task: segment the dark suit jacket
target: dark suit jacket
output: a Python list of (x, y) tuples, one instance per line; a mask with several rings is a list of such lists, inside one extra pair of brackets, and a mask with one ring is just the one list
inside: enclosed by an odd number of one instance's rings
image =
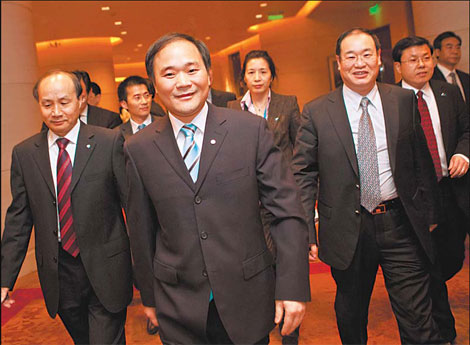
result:
[[(130, 122), (131, 121), (128, 121), (124, 123), (115, 128), (114, 131), (120, 131), (124, 138), (124, 140), (128, 139), (129, 137), (133, 135), (132, 126)], [(151, 116), (152, 122), (155, 121), (156, 116), (152, 115)]]
[[(96, 126), (101, 127), (109, 128), (111, 129), (116, 127), (123, 123), (119, 114), (106, 109), (100, 107), (94, 106), (88, 104), (87, 115), (87, 124)], [(49, 129), (43, 121), (41, 131)]]
[(150, 113), (154, 116), (165, 116), (166, 114), (165, 110), (163, 109), (161, 105), (152, 100), (151, 108)]
[[(269, 106), (269, 112), (267, 120), (269, 128), (273, 131), (275, 144), (280, 147), (288, 161), (290, 162), (292, 158), (292, 153), (300, 121), (300, 112), (296, 96), (289, 96), (281, 95), (271, 91), (271, 100)], [(236, 100), (229, 102), (227, 106), (229, 108), (239, 110), (248, 110), (246, 109), (241, 109), (241, 97)]]
[[(124, 224), (120, 200), (125, 200), (125, 170), (122, 148), (122, 136), (109, 130), (81, 123), (72, 174), (72, 202), (74, 225), (80, 250), (80, 256), (92, 286), (98, 298), (105, 308), (111, 312), (118, 312), (127, 306), (132, 298), (131, 262), (129, 242)], [(57, 214), (56, 198), (50, 164), (47, 131), (43, 131), (15, 146), (12, 155), (11, 178), (12, 204), (7, 210), (4, 233), (2, 239), (1, 286), (13, 288), (26, 253), (33, 225), (35, 230), (35, 246), (38, 274), (47, 309), (51, 317), (56, 317), (59, 300)]]
[(236, 95), (234, 93), (223, 91), (218, 90), (211, 88), (210, 93), (211, 91), (212, 100), (212, 104), (213, 104), (220, 107), (227, 107), (228, 102), (236, 99)]
[[(314, 210), (315, 202), (318, 196), (319, 228), (319, 255), (322, 261), (337, 269), (343, 270), (349, 266), (356, 249), (361, 224), (360, 209), (360, 184), (357, 160), (354, 143), (342, 94), (342, 86), (332, 92), (306, 104), (303, 110), (300, 129), (297, 138), (293, 161), (294, 173), (302, 192), (302, 198), (307, 214), (311, 243), (316, 243), (316, 234), (314, 224)], [(434, 250), (428, 225), (437, 223), (437, 181), (431, 157), (427, 148), (424, 134), (420, 125), (416, 98), (413, 92), (396, 86), (378, 83), (385, 120), (388, 149), (392, 173), (398, 194), (414, 230), (430, 260), (434, 260)]]
[[(466, 106), (470, 108), (470, 78), (469, 74), (459, 70), (456, 70), (458, 76), (462, 84), (464, 90)], [(434, 69), (434, 73), (433, 74), (432, 79), (447, 82), (446, 78), (445, 77), (440, 70), (436, 65)], [(460, 92), (460, 87), (459, 90)]]
[[(273, 143), (273, 137), (262, 117), (209, 105), (197, 183), (193, 182), (183, 161), (168, 117), (158, 118), (137, 135), (130, 137), (124, 144), (129, 186), (128, 224), (138, 280), (144, 305), (151, 306), (155, 304), (164, 342), (166, 336), (179, 343), (193, 343), (197, 341), (186, 334), (183, 329), (188, 328), (204, 336), (211, 288), (221, 318), (230, 338), (236, 343), (253, 343), (267, 335), (274, 325), (274, 299), (306, 301), (310, 298), (308, 275), (308, 236), (302, 208), (292, 173), (281, 152)], [(279, 220), (270, 228), (278, 250), (276, 280), (273, 270), (273, 258), (266, 246), (259, 210), (259, 201)]]

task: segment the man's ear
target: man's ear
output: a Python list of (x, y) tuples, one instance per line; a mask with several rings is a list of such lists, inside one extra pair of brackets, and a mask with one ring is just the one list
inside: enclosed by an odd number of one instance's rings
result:
[(128, 110), (128, 106), (126, 101), (122, 100), (124, 101), (120, 101), (120, 106), (125, 109)]
[(209, 69), (208, 74), (208, 79), (209, 87), (213, 86), (212, 85), (213, 79), (213, 74), (212, 69)]

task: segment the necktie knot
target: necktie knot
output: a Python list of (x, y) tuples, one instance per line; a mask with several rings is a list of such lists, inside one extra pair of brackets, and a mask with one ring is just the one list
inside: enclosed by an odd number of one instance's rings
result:
[(64, 150), (68, 144), (69, 142), (69, 140), (65, 138), (60, 138), (56, 140), (56, 142), (60, 150)]
[(147, 126), (143, 123), (137, 126), (137, 130), (139, 131), (146, 127)]
[(419, 90), (416, 95), (417, 95), (418, 99), (422, 99), (423, 97), (423, 92), (420, 90)]
[(360, 105), (363, 110), (366, 110), (368, 106), (370, 101), (369, 100), (367, 97), (363, 97), (361, 100)]
[(181, 129), (181, 130), (185, 136), (186, 137), (194, 137), (195, 134), (197, 129), (197, 126), (193, 125), (195, 124), (189, 123), (191, 124), (185, 124)]

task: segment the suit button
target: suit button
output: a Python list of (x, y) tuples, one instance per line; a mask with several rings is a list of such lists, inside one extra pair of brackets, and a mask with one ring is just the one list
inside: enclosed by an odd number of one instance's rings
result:
[(201, 232), (200, 236), (202, 240), (203, 239), (204, 240), (208, 238), (208, 234), (205, 232)]
[(54, 263), (57, 263), (58, 259), (57, 261), (57, 257), (54, 256), (53, 259)]
[(200, 204), (202, 202), (202, 198), (201, 200), (200, 196), (197, 195), (194, 200), (194, 201), (196, 204)]
[(202, 275), (205, 277), (208, 277), (208, 274), (206, 270), (205, 269), (202, 271)]
[(357, 184), (354, 186), (358, 189), (361, 187), (359, 186), (361, 185)]
[(358, 216), (360, 213), (360, 211), (359, 210), (355, 210), (355, 212)]
[(54, 237), (55, 236), (59, 235), (58, 234), (58, 231), (57, 230), (53, 230)]

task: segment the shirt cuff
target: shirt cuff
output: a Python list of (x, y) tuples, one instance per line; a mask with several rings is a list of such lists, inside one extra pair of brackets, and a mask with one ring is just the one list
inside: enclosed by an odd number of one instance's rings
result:
[(459, 156), (463, 158), (463, 160), (464, 158), (466, 162), (469, 163), (469, 158), (466, 156), (462, 154), (455, 154), (451, 157), (458, 156)]

